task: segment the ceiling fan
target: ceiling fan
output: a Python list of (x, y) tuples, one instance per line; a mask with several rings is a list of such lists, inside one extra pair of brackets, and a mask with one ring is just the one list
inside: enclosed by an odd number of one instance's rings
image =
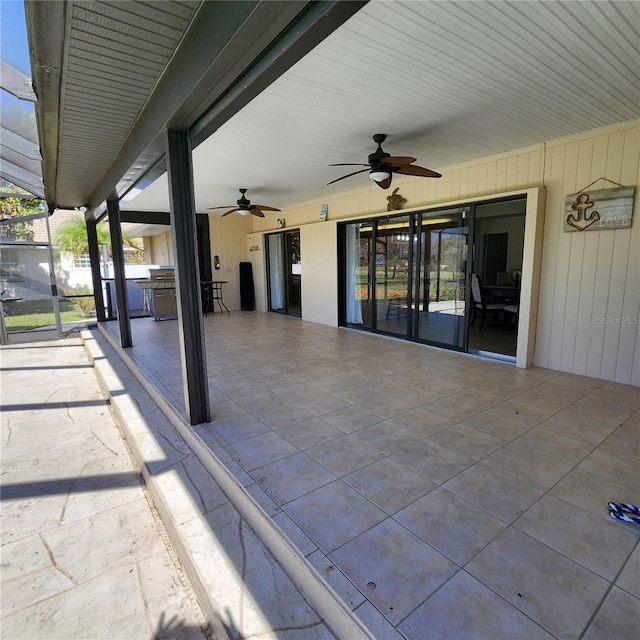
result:
[[(240, 188), (241, 198), (237, 200), (237, 206), (226, 212), (221, 216), (223, 217), (235, 212), (239, 213), (241, 215), (246, 215), (250, 214), (259, 217), (265, 217), (263, 211), (274, 211), (278, 212), (282, 210), (276, 208), (264, 205), (252, 204), (245, 196), (247, 189), (243, 188)], [(232, 207), (234, 205), (227, 205), (225, 206), (221, 206), (209, 208), (206, 210), (222, 209)]]
[(441, 177), (440, 173), (412, 164), (417, 159), (412, 157), (392, 157), (390, 154), (383, 151), (381, 145), (386, 139), (386, 134), (376, 134), (372, 137), (378, 146), (375, 152), (369, 155), (367, 163), (346, 163), (332, 164), (328, 166), (365, 166), (366, 168), (354, 172), (341, 177), (328, 183), (329, 185), (354, 175), (368, 171), (371, 179), (383, 189), (387, 189), (390, 187), (393, 173), (417, 176), (437, 178)]

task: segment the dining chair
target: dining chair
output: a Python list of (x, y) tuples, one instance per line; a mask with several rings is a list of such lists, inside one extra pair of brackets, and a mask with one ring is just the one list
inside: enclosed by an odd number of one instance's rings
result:
[(483, 329), (487, 313), (491, 313), (493, 318), (497, 320), (500, 312), (504, 312), (505, 304), (501, 303), (487, 301), (483, 293), (480, 278), (476, 273), (471, 273), (471, 286), (473, 303), (472, 310), (472, 317), (470, 326), (473, 326), (478, 315), (481, 314), (481, 323), (478, 330)]
[(514, 322), (517, 329), (519, 313), (519, 304), (507, 304), (504, 308), (504, 320), (505, 328), (509, 328), (512, 322)]

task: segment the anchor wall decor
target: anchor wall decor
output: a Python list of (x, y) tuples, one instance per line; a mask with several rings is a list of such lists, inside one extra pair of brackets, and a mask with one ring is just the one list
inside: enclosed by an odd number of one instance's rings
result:
[(621, 187), (621, 188), (593, 191), (586, 190), (566, 196), (564, 211), (564, 232), (576, 232), (627, 228), (631, 227), (635, 189), (635, 187)]

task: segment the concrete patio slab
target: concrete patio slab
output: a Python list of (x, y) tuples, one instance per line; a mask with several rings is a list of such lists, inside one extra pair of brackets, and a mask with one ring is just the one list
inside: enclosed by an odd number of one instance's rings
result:
[(158, 517), (148, 499), (93, 372), (79, 337), (57, 342), (42, 342), (3, 347), (0, 353), (2, 364), (2, 547), (2, 618), (1, 637), (6, 640), (62, 639), (148, 640), (153, 637), (192, 640), (210, 638), (204, 617)]

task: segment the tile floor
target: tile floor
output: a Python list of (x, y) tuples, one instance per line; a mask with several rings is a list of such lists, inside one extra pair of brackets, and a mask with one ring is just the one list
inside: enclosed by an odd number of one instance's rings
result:
[[(195, 429), (266, 512), (380, 640), (577, 638), (635, 638), (640, 624), (640, 527), (610, 520), (607, 501), (640, 503), (640, 388), (536, 368), (523, 371), (508, 364), (358, 332), (319, 325), (276, 314), (236, 312), (230, 315), (212, 314), (204, 319), (212, 421)], [(133, 320), (133, 359), (178, 411), (184, 412), (176, 321)], [(117, 322), (107, 326), (117, 336)]]

